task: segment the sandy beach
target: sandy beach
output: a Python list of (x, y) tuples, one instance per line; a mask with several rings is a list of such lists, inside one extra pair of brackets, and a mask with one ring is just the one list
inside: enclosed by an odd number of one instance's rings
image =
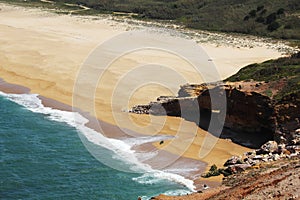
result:
[[(117, 35), (135, 27), (103, 17), (95, 18), (79, 16), (60, 15), (36, 9), (23, 8), (0, 3), (0, 77), (7, 82), (29, 88), (31, 93), (35, 93), (41, 95), (47, 99), (52, 99), (67, 105), (73, 106), (73, 92), (78, 72), (88, 56), (99, 44)], [(157, 142), (153, 145), (169, 153), (187, 158), (203, 161), (209, 165), (215, 164), (221, 166), (229, 156), (241, 154), (249, 149), (233, 143), (231, 141), (215, 138), (208, 133), (198, 128), (194, 123), (185, 121), (179, 118), (130, 114), (122, 110), (129, 109), (132, 105), (147, 103), (162, 95), (176, 95), (175, 91), (179, 89), (179, 85), (187, 82), (180, 82), (175, 88), (169, 89), (156, 84), (143, 85), (134, 91), (126, 91), (125, 85), (120, 88), (125, 94), (130, 93), (129, 98), (125, 101), (120, 101), (113, 99), (116, 86), (121, 78), (135, 67), (152, 61), (174, 65), (174, 71), (185, 76), (190, 83), (199, 83), (203, 81), (199, 75), (190, 70), (186, 63), (170, 54), (164, 52), (160, 53), (146, 50), (126, 55), (114, 62), (99, 81), (95, 95), (94, 105), (76, 104), (79, 109), (88, 112), (93, 116), (105, 123), (106, 130), (104, 134), (109, 137), (120, 137), (109, 124), (119, 128), (129, 130), (140, 134), (153, 135), (159, 134), (177, 136), (171, 141), (165, 141), (162, 145)], [(213, 61), (222, 79), (235, 73), (244, 66), (252, 63), (280, 57), (284, 53), (275, 48), (270, 48), (267, 44), (261, 43), (257, 46), (249, 47), (237, 47), (206, 42), (200, 45)], [(130, 79), (128, 85), (134, 85), (139, 77)], [(211, 151), (209, 142), (217, 142)], [(205, 147), (209, 153), (201, 157), (201, 151), (205, 151)], [(1, 91), (15, 91), (12, 89), (5, 89), (0, 86)], [(182, 145), (182, 141), (188, 141), (188, 145)], [(85, 84), (89, 85), (89, 79)]]

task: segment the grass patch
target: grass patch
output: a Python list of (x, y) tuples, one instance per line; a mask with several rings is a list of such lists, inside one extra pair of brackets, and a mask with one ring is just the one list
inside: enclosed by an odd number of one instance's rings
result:
[[(267, 82), (272, 81), (277, 81), (283, 78), (287, 80), (286, 86), (280, 91), (278, 93), (274, 98), (279, 100), (285, 96), (290, 94), (300, 92), (300, 52), (289, 57), (285, 57), (275, 60), (271, 60), (258, 64), (252, 64), (247, 66), (243, 68), (236, 74), (225, 80), (230, 82), (241, 81), (246, 81), (250, 80), (259, 81), (263, 81)], [(272, 96), (272, 92), (268, 89), (265, 94), (270, 97)]]

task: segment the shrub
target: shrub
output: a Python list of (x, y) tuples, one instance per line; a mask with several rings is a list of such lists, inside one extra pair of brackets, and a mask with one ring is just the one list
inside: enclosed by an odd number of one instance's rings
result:
[(256, 10), (252, 10), (249, 12), (249, 16), (253, 18), (256, 16)]
[(260, 16), (260, 18), (259, 16), (256, 20), (256, 22), (260, 23), (264, 23), (265, 21), (265, 19), (264, 18)]
[(262, 5), (257, 7), (257, 11), (263, 10), (264, 8), (264, 6)]
[(260, 13), (260, 15), (262, 15), (266, 14), (267, 10), (265, 9), (263, 9)]
[(276, 21), (272, 22), (272, 23), (268, 25), (267, 29), (272, 32), (276, 30), (280, 27), (280, 24), (277, 22)]
[(266, 20), (266, 24), (270, 24), (276, 20), (277, 18), (276, 13), (271, 13), (271, 14), (267, 16)]
[(213, 171), (212, 172), (217, 170), (217, 166), (215, 164), (213, 165), (212, 165), (209, 171)]
[(211, 166), (209, 170), (206, 174), (202, 175), (202, 177), (207, 178), (211, 177), (212, 176), (219, 176), (221, 174), (220, 171), (215, 164)]
[(244, 17), (244, 21), (248, 21), (250, 17), (248, 15)]
[(285, 13), (283, 12), (286, 11), (282, 8), (280, 8), (279, 10), (278, 8), (277, 15), (281, 15)]
[(284, 26), (284, 29), (292, 29), (292, 26), (289, 24), (288, 24)]

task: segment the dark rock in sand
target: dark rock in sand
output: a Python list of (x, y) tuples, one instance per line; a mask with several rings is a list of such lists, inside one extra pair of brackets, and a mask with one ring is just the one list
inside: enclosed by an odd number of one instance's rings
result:
[(238, 164), (243, 164), (244, 163), (242, 159), (239, 157), (237, 156), (233, 156), (225, 162), (224, 166), (226, 166)]

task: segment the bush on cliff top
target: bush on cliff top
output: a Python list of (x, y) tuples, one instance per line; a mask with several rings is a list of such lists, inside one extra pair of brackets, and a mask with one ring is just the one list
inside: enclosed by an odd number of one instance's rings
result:
[(237, 73), (225, 80), (233, 82), (240, 81), (246, 81), (251, 80), (258, 81), (277, 81), (283, 78), (287, 79), (287, 83), (285, 87), (275, 96), (275, 99), (280, 99), (285, 96), (290, 94), (295, 93), (300, 91), (300, 52), (299, 52), (289, 57), (285, 57), (274, 60), (270, 60), (259, 64), (252, 64), (247, 66), (243, 68)]

